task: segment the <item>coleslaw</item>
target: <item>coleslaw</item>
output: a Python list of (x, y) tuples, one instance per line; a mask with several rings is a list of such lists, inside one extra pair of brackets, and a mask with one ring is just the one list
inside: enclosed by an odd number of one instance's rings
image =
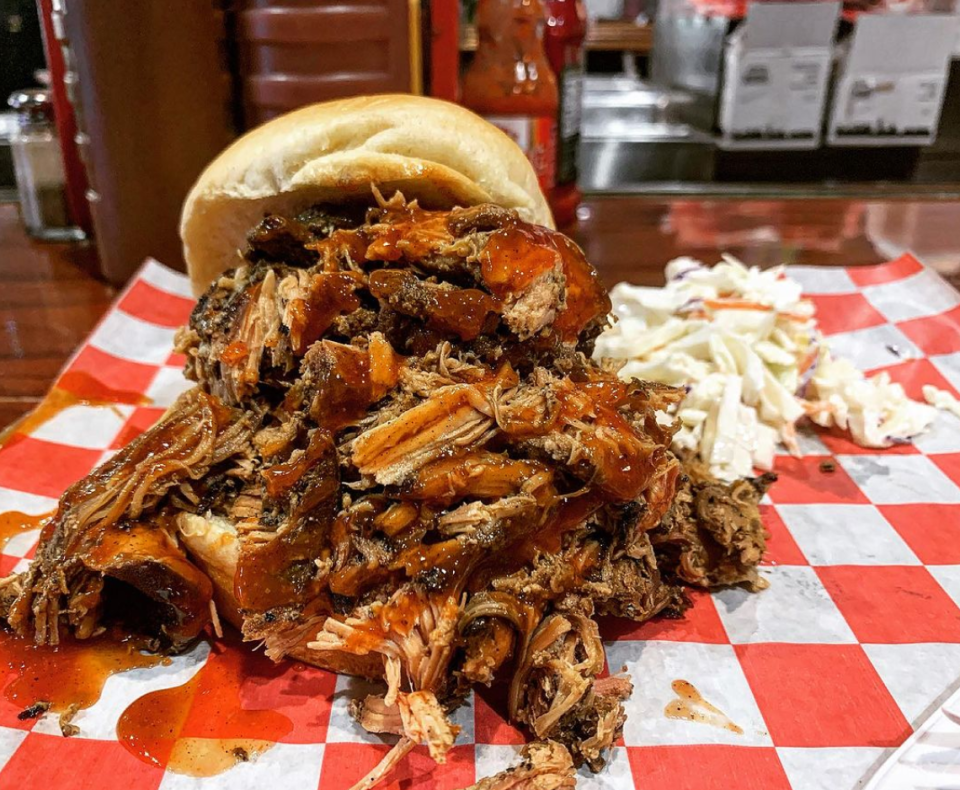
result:
[(752, 474), (754, 468), (771, 469), (779, 441), (794, 455), (800, 455), (796, 426), (804, 416), (821, 427), (847, 429), (857, 445), (881, 448), (908, 441), (931, 425), (937, 409), (906, 397), (904, 389), (884, 372), (868, 379), (849, 361), (833, 357), (816, 323), (814, 304), (803, 298), (801, 285), (788, 277), (783, 266), (765, 270), (747, 266), (726, 254), (721, 262), (710, 268), (691, 258), (677, 258), (666, 265), (667, 286), (658, 289), (620, 283), (610, 291), (616, 323), (597, 339), (595, 358), (623, 361), (620, 378), (651, 380), (686, 388), (687, 394), (674, 415), (682, 425), (674, 440), (674, 449), (696, 453), (718, 478), (730, 480)]

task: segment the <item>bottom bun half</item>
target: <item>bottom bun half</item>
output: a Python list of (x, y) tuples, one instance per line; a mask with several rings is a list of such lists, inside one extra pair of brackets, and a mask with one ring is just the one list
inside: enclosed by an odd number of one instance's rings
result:
[[(206, 517), (183, 513), (177, 521), (179, 535), (191, 558), (209, 576), (214, 588), (214, 599), (219, 617), (242, 631), (244, 618), (234, 591), (234, 579), (240, 554), (240, 543), (235, 525), (222, 517)], [(308, 643), (314, 640), (316, 633), (312, 631), (303, 637), (302, 641), (286, 651), (286, 657), (334, 672), (370, 678), (383, 678), (383, 668), (380, 656), (376, 654), (355, 655), (337, 651), (319, 651), (308, 647)]]

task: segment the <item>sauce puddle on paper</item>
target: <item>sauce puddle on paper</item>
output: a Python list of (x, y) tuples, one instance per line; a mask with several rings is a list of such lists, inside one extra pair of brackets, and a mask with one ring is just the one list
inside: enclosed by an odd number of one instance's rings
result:
[[(265, 752), (293, 729), (290, 718), (273, 710), (244, 710), (239, 695), (239, 685), (225, 696), (223, 687), (214, 688), (204, 687), (202, 670), (189, 681), (180, 687), (152, 692), (136, 700), (122, 714), (117, 725), (117, 735), (120, 743), (140, 760), (156, 767), (195, 777), (209, 777), (223, 772)], [(229, 731), (234, 737), (207, 737), (187, 736), (183, 733), (196, 696), (215, 693), (218, 701), (226, 696), (228, 703), (224, 709), (218, 709), (212, 727), (218, 731)]]
[(108, 635), (85, 641), (66, 638), (56, 647), (35, 645), (31, 639), (21, 637), (0, 629), (0, 656), (4, 664), (16, 673), (4, 688), (4, 697), (24, 710), (23, 718), (36, 718), (47, 710), (58, 713), (88, 708), (99, 700), (105, 682), (111, 675), (137, 668), (151, 667), (169, 661), (164, 656), (141, 653), (138, 645), (133, 640), (121, 641)]
[(40, 529), (51, 519), (55, 512), (49, 512), (37, 515), (31, 515), (15, 511), (0, 513), (0, 553), (10, 540), (20, 534), (30, 531)]
[(736, 734), (743, 734), (743, 729), (716, 707), (704, 699), (694, 685), (684, 680), (674, 680), (671, 686), (677, 698), (669, 702), (664, 709), (664, 713), (667, 718), (697, 722), (727, 730)]
[(145, 406), (153, 402), (145, 395), (130, 391), (116, 390), (108, 387), (89, 374), (78, 371), (69, 371), (64, 373), (39, 404), (30, 412), (0, 432), (0, 447), (6, 444), (16, 435), (29, 435), (65, 410), (73, 406), (114, 407), (121, 404), (126, 405)]

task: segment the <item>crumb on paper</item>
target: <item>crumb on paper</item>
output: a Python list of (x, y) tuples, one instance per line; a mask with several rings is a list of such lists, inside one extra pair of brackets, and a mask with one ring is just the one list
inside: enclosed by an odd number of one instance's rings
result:
[(932, 385), (923, 385), (922, 390), (923, 396), (927, 403), (938, 409), (950, 412), (960, 418), (960, 401), (948, 391), (939, 388)]
[(38, 701), (20, 712), (17, 717), (19, 721), (25, 721), (39, 718), (50, 709), (50, 703), (45, 701)]
[(78, 704), (71, 704), (66, 710), (60, 713), (58, 721), (61, 732), (64, 737), (72, 737), (79, 734), (80, 728), (72, 723), (72, 719), (75, 717), (79, 710)]
[(836, 471), (836, 463), (832, 460), (825, 460), (820, 463), (819, 468), (822, 473), (832, 473)]

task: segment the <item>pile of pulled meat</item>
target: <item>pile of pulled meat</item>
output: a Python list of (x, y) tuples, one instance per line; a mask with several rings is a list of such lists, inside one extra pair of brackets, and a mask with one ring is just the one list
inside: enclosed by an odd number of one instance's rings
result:
[[(623, 382), (591, 361), (592, 341), (606, 324), (611, 302), (578, 247), (558, 233), (524, 223), (512, 212), (489, 205), (431, 213), (397, 195), (364, 214), (317, 207), (295, 217), (268, 216), (251, 232), (243, 260), (208, 289), (177, 341), (196, 387), (181, 397), (159, 424), (65, 493), (29, 571), (0, 582), (4, 615), (14, 630), (53, 645), (68, 631), (81, 639), (97, 634), (112, 617), (153, 632), (159, 648), (178, 649), (193, 640), (220, 611), (275, 658), (308, 652), (330, 667), (385, 679), (386, 691), (355, 704), (356, 719), (370, 731), (400, 734), (398, 744), (361, 785), (371, 786), (419, 742), (440, 762), (457, 735), (448, 717), (475, 684), (509, 681), (509, 716), (540, 742), (512, 774), (486, 780), (481, 786), (569, 786), (575, 765), (598, 770), (625, 722), (622, 701), (633, 689), (626, 676), (600, 677), (606, 663), (595, 616), (614, 615), (639, 621), (684, 611), (684, 585), (761, 584), (755, 570), (765, 546), (757, 505), (769, 479), (722, 484), (670, 453), (674, 409), (683, 392), (662, 385)], [(183, 544), (185, 530), (198, 518), (231, 525), (239, 545), (235, 573), (225, 583)]]

